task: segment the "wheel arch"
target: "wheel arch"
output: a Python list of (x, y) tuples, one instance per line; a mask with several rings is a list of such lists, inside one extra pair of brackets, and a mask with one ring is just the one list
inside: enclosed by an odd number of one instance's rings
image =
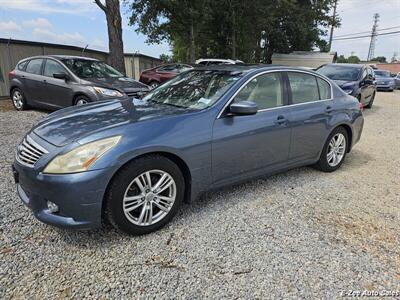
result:
[(184, 178), (185, 184), (185, 193), (184, 202), (190, 202), (191, 190), (192, 182), (192, 178), (190, 170), (187, 164), (181, 157), (174, 153), (166, 151), (151, 151), (153, 152), (148, 152), (140, 154), (126, 161), (115, 170), (107, 184), (105, 192), (103, 196), (102, 205), (102, 213), (104, 218), (104, 212), (106, 196), (108, 194), (108, 190), (112, 182), (121, 169), (122, 169), (132, 162), (143, 157), (154, 155), (162, 156), (169, 159), (175, 163), (181, 171)]
[(70, 105), (74, 106), (77, 98), (80, 96), (84, 96), (85, 97), (89, 100), (91, 99), (88, 95), (83, 92), (79, 91), (80, 92), (77, 92), (73, 95), (72, 104)]

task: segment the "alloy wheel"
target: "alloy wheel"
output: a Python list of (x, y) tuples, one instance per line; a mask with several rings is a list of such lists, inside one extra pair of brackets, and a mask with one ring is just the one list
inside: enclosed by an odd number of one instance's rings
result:
[(19, 110), (20, 109), (23, 107), (23, 97), (20, 91), (16, 90), (13, 94), (13, 98), (12, 98), (14, 106)]
[(161, 170), (151, 170), (142, 173), (131, 182), (125, 192), (123, 200), (123, 210), (126, 217), (133, 224), (140, 226), (147, 226), (155, 224), (167, 216), (175, 201), (177, 192), (176, 184), (172, 176), (166, 172)]
[(346, 147), (346, 140), (345, 136), (341, 133), (336, 133), (332, 138), (330, 142), (328, 147), (327, 158), (328, 164), (332, 167), (334, 167), (338, 165), (343, 159), (345, 155)]

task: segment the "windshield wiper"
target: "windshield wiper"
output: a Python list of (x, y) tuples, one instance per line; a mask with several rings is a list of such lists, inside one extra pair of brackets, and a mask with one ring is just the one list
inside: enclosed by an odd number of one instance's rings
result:
[(156, 100), (150, 99), (148, 101), (159, 104), (162, 104), (175, 107), (181, 108), (185, 108), (186, 107), (182, 106), (171, 103), (160, 102)]

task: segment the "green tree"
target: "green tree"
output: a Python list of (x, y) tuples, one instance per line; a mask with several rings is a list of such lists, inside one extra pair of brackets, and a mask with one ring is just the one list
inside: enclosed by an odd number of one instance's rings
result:
[(163, 63), (169, 63), (173, 62), (173, 60), (171, 56), (166, 54), (162, 54), (158, 57), (162, 60)]
[[(127, 0), (132, 14), (130, 20), (132, 24), (138, 24), (137, 31), (146, 35), (148, 43), (158, 43), (164, 40), (168, 41), (172, 46), (174, 58), (179, 61), (187, 61), (194, 62), (196, 57), (209, 57), (236, 58), (249, 62), (264, 62), (271, 63), (271, 57), (274, 52), (288, 53), (292, 51), (301, 50), (309, 51), (315, 48), (326, 49), (326, 42), (322, 37), (326, 35), (326, 28), (334, 22), (334, 26), (340, 26), (339, 19), (332, 20), (329, 12), (335, 0), (255, 0), (251, 1), (243, 0), (139, 0), (131, 2)], [(265, 47), (261, 49), (262, 32), (264, 32), (263, 37), (266, 41)]]
[(349, 61), (343, 56), (345, 55), (342, 55), (338, 56), (338, 57), (336, 61), (338, 63), (346, 63)]
[(360, 61), (359, 57), (354, 55), (351, 55), (353, 56), (349, 56), (347, 59), (348, 64), (349, 63), (358, 64)]
[(382, 56), (377, 56), (379, 57), (372, 58), (371, 61), (377, 61), (381, 63), (385, 63), (387, 62), (386, 57)]

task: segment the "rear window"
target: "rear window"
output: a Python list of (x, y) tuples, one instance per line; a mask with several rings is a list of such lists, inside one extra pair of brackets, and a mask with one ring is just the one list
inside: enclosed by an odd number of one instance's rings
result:
[(27, 60), (22, 62), (21, 62), (17, 65), (17, 69), (21, 71), (24, 71), (26, 67), (26, 65), (27, 65), (29, 61)]
[(41, 68), (43, 60), (44, 59), (33, 59), (31, 60), (30, 60), (26, 68), (26, 72), (34, 74), (41, 74)]

